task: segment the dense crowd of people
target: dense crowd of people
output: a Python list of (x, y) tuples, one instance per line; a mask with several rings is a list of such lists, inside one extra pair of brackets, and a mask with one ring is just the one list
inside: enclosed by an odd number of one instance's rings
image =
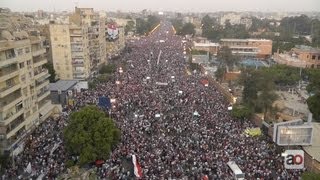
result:
[[(187, 60), (184, 53), (187, 47), (182, 37), (174, 35), (172, 27), (169, 23), (163, 22), (159, 28), (150, 35), (128, 43), (132, 51), (123, 55), (119, 61), (126, 62), (126, 67), (118, 67), (118, 71), (114, 75), (114, 81), (101, 83), (93, 90), (89, 90), (77, 95), (77, 104), (75, 109), (90, 104), (96, 104), (99, 96), (106, 96), (115, 100), (110, 111), (115, 122), (122, 132), (121, 141), (113, 151), (110, 157), (97, 172), (99, 179), (130, 179), (134, 177), (130, 164), (131, 155), (135, 154), (142, 169), (142, 179), (201, 179), (206, 176), (210, 179), (229, 179), (233, 176), (226, 162), (235, 161), (246, 175), (246, 179), (299, 179), (301, 171), (290, 170), (286, 171), (283, 165), (283, 158), (276, 151), (276, 146), (264, 136), (258, 137), (248, 137), (243, 134), (244, 130), (254, 126), (250, 121), (240, 121), (231, 117), (226, 108), (230, 105), (223, 96), (213, 85), (201, 83), (207, 78), (199, 72), (186, 73)], [(33, 177), (41, 176), (52, 179), (65, 170), (66, 155), (61, 131), (67, 124), (68, 112), (58, 118), (52, 118), (42, 124), (28, 138), (24, 151), (15, 158), (16, 167), (9, 166), (3, 178), (8, 179), (15, 177), (24, 177), (26, 167), (31, 163)]]

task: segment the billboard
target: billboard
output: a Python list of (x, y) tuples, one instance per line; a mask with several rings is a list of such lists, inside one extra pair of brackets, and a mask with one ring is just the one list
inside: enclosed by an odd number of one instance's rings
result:
[(119, 35), (119, 30), (116, 23), (112, 22), (113, 23), (109, 23), (107, 26), (107, 35), (106, 33), (107, 38), (109, 41), (113, 41), (117, 39), (118, 39)]
[(313, 129), (311, 125), (299, 125), (297, 126), (282, 126), (278, 127), (277, 137), (277, 141), (276, 142), (279, 146), (298, 145), (311, 145), (312, 143), (312, 135)]
[(283, 155), (285, 159), (284, 160), (284, 167), (287, 169), (303, 169), (304, 167), (304, 151), (302, 150), (287, 150), (281, 155)]
[(290, 126), (301, 125), (303, 124), (303, 120), (299, 119), (295, 120), (293, 120), (288, 122), (284, 122), (276, 123), (272, 126), (274, 127), (273, 130), (273, 141), (275, 142), (277, 141), (277, 137), (278, 127), (283, 126)]

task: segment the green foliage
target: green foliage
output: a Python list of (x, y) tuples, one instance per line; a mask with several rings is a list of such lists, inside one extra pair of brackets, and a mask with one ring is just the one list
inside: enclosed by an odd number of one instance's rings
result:
[(223, 66), (228, 66), (230, 70), (233, 70), (234, 65), (239, 61), (239, 60), (238, 56), (232, 54), (232, 53), (231, 49), (227, 46), (223, 46), (219, 51), (217, 55), (218, 60), (220, 60), (221, 64), (225, 65)]
[(99, 71), (100, 74), (111, 74), (115, 72), (116, 72), (116, 65), (114, 64), (110, 64), (102, 66), (100, 70)]
[(275, 65), (268, 68), (263, 69), (274, 76), (273, 77), (273, 78), (276, 84), (279, 85), (293, 85), (297, 84), (300, 79), (300, 69), (298, 68), (285, 65)]
[(124, 29), (125, 31), (125, 35), (127, 35), (129, 31), (133, 31), (135, 27), (135, 25), (134, 21), (130, 20), (131, 21), (128, 21)]
[(320, 174), (316, 173), (308, 172), (304, 172), (302, 175), (302, 180), (319, 180), (320, 178)]
[(178, 35), (189, 35), (187, 34), (195, 35), (195, 25), (191, 23), (187, 23), (183, 25), (180, 31), (178, 31)]
[(206, 55), (207, 53), (207, 51), (201, 50), (192, 49), (191, 52), (192, 55)]
[(219, 81), (221, 83), (224, 77), (224, 75), (226, 72), (226, 67), (224, 66), (218, 66), (216, 73), (215, 71), (215, 76), (218, 82)]
[(307, 100), (308, 107), (310, 111), (313, 115), (313, 117), (316, 121), (320, 121), (320, 92), (319, 92), (314, 95), (310, 96)]
[(253, 114), (253, 113), (252, 109), (248, 106), (233, 106), (231, 114), (234, 118), (243, 119), (247, 118), (248, 120)]
[(152, 15), (149, 15), (146, 20), (141, 18), (137, 18), (136, 21), (136, 32), (141, 35), (147, 34), (148, 33), (160, 23), (160, 19), (156, 16)]
[(49, 79), (50, 83), (52, 83), (56, 82), (56, 75), (53, 64), (51, 63), (46, 63), (44, 66), (44, 68), (48, 69), (48, 71), (50, 75)]
[(215, 18), (211, 18), (211, 17), (207, 15), (203, 17), (202, 22), (202, 36), (207, 38), (211, 40), (215, 40), (217, 41), (221, 39), (222, 38), (248, 38), (249, 36), (249, 34), (244, 25), (231, 25), (229, 21), (226, 21), (225, 26), (221, 26)]
[(312, 94), (319, 93), (320, 91), (320, 70), (318, 69), (309, 69), (307, 73), (307, 74), (309, 78), (309, 83), (307, 87), (307, 91), (310, 93), (314, 93)]
[(78, 164), (81, 165), (94, 161), (98, 159), (108, 159), (111, 151), (116, 145), (120, 139), (120, 131), (115, 125), (113, 121), (105, 116), (104, 112), (100, 111), (97, 107), (93, 106), (87, 106), (79, 111), (71, 114), (70, 119), (69, 125), (64, 129), (64, 136), (66, 143), (66, 148), (70, 154), (80, 156)]
[(243, 85), (244, 86), (243, 95), (243, 102), (251, 107), (254, 108), (255, 112), (262, 112), (264, 113), (264, 117), (266, 120), (267, 116), (267, 113), (271, 111), (272, 111), (272, 105), (274, 101), (278, 98), (277, 94), (275, 92), (274, 76), (265, 69), (247, 69), (242, 72), (240, 81)]

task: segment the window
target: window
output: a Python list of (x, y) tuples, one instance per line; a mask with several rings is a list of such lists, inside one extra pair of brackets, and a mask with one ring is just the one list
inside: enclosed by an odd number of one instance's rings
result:
[(314, 55), (312, 55), (312, 60), (315, 60), (316, 58), (316, 56)]
[(57, 41), (58, 40), (57, 37), (54, 37), (54, 41)]
[(22, 69), (24, 68), (24, 62), (20, 63), (19, 64), (19, 68)]
[(320, 54), (318, 57), (318, 60), (320, 60)]
[(23, 49), (17, 49), (17, 53), (19, 56), (23, 54)]
[(28, 47), (26, 48), (25, 49), (25, 53), (29, 53), (30, 52), (30, 48)]
[(24, 82), (26, 81), (26, 75), (22, 75), (21, 77), (21, 81)]
[(12, 87), (14, 84), (14, 80), (12, 79), (10, 79), (6, 81), (7, 88), (8, 87)]
[(31, 60), (27, 60), (27, 65), (31, 65)]

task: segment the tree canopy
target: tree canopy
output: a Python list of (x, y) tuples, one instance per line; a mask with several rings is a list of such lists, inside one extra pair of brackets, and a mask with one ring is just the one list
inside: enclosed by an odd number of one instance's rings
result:
[(320, 121), (320, 70), (316, 69), (310, 69), (308, 72), (309, 79), (309, 83), (307, 87), (307, 91), (312, 95), (307, 99), (307, 103), (310, 111), (312, 113), (315, 120)]
[(232, 53), (231, 49), (227, 46), (222, 46), (217, 55), (217, 57), (220, 62), (223, 66), (229, 66), (227, 67), (231, 70), (233, 70), (234, 65), (238, 62), (239, 58), (237, 55), (232, 54)]
[(267, 117), (267, 114), (271, 112), (273, 103), (278, 97), (275, 91), (274, 76), (270, 73), (264, 69), (247, 69), (242, 72), (241, 76), (241, 80), (240, 80), (244, 87), (243, 92), (243, 100), (244, 104), (246, 104), (250, 107), (254, 109), (255, 112), (263, 112), (264, 114), (264, 119), (268, 118)]
[(149, 15), (146, 19), (141, 18), (137, 18), (136, 21), (136, 32), (139, 34), (144, 35), (142, 34), (146, 34), (148, 33), (160, 23), (160, 21), (159, 17), (153, 15)]
[(66, 143), (66, 147), (70, 155), (75, 155), (79, 156), (79, 161), (77, 162), (79, 165), (83, 165), (89, 163), (98, 159), (108, 159), (111, 151), (116, 145), (120, 139), (120, 130), (116, 127), (114, 123), (111, 119), (106, 117), (104, 112), (100, 111), (97, 107), (93, 106), (87, 106), (77, 112), (72, 113), (70, 117), (68, 126), (64, 130), (64, 136)]
[(56, 73), (54, 69), (54, 67), (52, 63), (46, 63), (44, 66), (44, 68), (48, 69), (48, 71), (50, 75), (49, 79), (50, 83), (52, 83), (56, 82)]

